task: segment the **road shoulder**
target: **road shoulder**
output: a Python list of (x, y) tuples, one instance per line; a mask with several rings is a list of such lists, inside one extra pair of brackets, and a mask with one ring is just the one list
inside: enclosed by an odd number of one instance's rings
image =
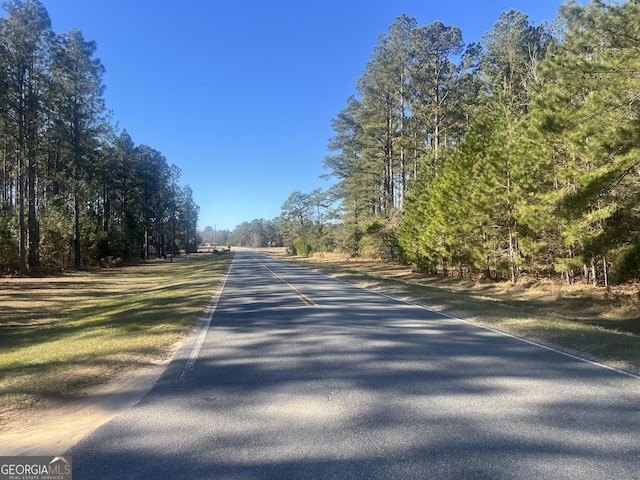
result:
[(126, 373), (113, 381), (88, 389), (71, 400), (56, 402), (44, 408), (31, 410), (15, 417), (2, 426), (0, 442), (0, 455), (6, 456), (23, 455), (59, 455), (64, 453), (83, 438), (100, 426), (139, 402), (154, 385), (171, 360), (167, 359)]

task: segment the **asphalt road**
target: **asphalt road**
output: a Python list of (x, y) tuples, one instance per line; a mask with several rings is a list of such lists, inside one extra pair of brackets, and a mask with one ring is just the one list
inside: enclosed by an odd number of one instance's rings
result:
[(297, 266), (249, 252), (238, 252), (209, 324), (189, 338), (151, 392), (138, 405), (104, 425), (72, 449), (75, 479), (401, 479), (640, 479), (640, 379), (595, 365), (353, 286)]

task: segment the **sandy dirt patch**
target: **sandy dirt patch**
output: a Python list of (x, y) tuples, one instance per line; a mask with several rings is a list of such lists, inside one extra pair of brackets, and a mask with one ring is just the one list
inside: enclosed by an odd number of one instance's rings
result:
[(50, 456), (61, 455), (94, 430), (114, 417), (138, 403), (153, 386), (170, 361), (168, 360), (131, 371), (112, 381), (89, 389), (69, 400), (55, 402), (43, 408), (37, 408), (17, 412), (14, 417), (7, 420), (0, 430), (0, 456), (25, 455), (43, 455)]

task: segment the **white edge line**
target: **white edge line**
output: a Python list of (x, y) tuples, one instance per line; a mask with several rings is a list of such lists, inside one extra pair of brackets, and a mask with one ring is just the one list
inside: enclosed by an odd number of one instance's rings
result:
[(532, 345), (573, 359), (623, 375), (640, 380), (640, 375), (639, 375), (620, 369), (583, 357), (566, 352), (544, 344), (540, 343), (506, 332), (494, 328), (479, 324), (442, 312), (430, 308), (410, 301), (401, 299), (388, 294), (357, 285), (335, 277), (331, 277), (346, 284), (357, 287), (402, 303), (408, 304), (442, 316), (448, 318), (460, 321), (473, 326)]
[(193, 369), (202, 347), (215, 312), (222, 292), (225, 286), (235, 259), (234, 257), (228, 271), (216, 293), (213, 297), (210, 303), (205, 310), (205, 319), (201, 326), (197, 339), (193, 347), (190, 355), (183, 369), (179, 378), (181, 386), (184, 386), (187, 378)]
[(521, 337), (486, 326), (476, 324), (463, 319), (457, 319), (464, 322), (495, 333), (512, 338), (531, 345), (548, 350), (561, 355), (583, 362), (630, 377), (640, 380), (640, 376), (630, 372), (604, 364), (600, 362), (566, 352), (547, 345), (543, 344)]

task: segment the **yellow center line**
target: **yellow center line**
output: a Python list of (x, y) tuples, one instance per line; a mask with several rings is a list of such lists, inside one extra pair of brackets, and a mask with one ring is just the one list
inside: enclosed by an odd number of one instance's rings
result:
[(272, 270), (265, 264), (259, 260), (259, 263), (271, 273), (273, 277), (279, 280), (296, 292), (299, 299), (306, 305), (312, 307), (318, 307), (317, 303), (293, 285), (288, 282), (283, 278), (277, 274)]

